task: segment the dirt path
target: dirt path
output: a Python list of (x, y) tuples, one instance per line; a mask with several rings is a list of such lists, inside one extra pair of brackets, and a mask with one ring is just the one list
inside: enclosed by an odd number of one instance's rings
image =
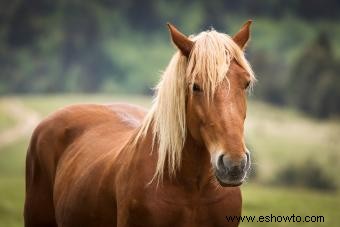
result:
[(40, 122), (41, 118), (40, 114), (31, 109), (27, 108), (24, 104), (17, 99), (11, 98), (7, 98), (0, 101), (7, 111), (10, 116), (17, 122), (13, 127), (6, 130), (0, 134), (0, 148), (12, 143), (25, 136), (29, 136), (38, 123)]

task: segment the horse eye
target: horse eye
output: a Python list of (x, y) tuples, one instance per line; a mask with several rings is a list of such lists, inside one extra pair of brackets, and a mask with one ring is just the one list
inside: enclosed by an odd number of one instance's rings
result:
[(193, 91), (198, 92), (202, 92), (202, 90), (199, 85), (195, 84), (193, 84), (193, 89), (192, 87)]

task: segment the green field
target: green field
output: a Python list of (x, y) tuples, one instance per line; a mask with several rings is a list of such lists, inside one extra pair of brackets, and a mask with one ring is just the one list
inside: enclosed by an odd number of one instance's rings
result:
[(3, 104), (0, 100), (0, 133), (4, 131), (9, 128), (15, 124), (15, 119), (8, 114), (5, 110), (6, 106), (5, 108), (4, 102)]
[[(340, 191), (320, 191), (297, 187), (274, 186), (270, 183), (276, 176), (277, 170), (291, 163), (303, 163), (311, 159), (316, 161), (338, 186), (340, 186), (340, 142), (339, 138), (340, 132), (340, 125), (338, 120), (316, 121), (289, 109), (281, 109), (257, 102), (250, 102), (246, 127), (246, 138), (254, 158), (254, 166), (257, 178), (243, 185), (244, 215), (276, 215), (314, 216), (324, 215), (325, 223), (257, 223), (242, 223), (241, 226), (337, 226), (340, 221), (339, 211), (340, 201)], [(23, 226), (22, 214), (24, 194), (24, 163), (26, 150), (30, 135), (20, 136), (12, 143), (0, 146), (0, 227)], [(14, 102), (21, 106), (25, 115), (25, 109), (36, 113), (42, 117), (63, 106), (75, 103), (107, 103), (124, 101), (139, 104), (147, 107), (151, 105), (151, 100), (147, 97), (136, 97), (93, 95), (58, 95), (56, 96), (4, 97), (0, 100), (1, 105), (0, 112), (0, 134), (16, 125), (15, 119), (6, 108), (7, 104)]]

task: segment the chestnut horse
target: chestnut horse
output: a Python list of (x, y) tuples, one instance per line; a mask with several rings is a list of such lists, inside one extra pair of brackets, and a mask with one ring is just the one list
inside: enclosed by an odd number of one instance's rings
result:
[(238, 221), (228, 222), (225, 216), (240, 216), (242, 204), (239, 185), (243, 182), (250, 165), (250, 157), (244, 141), (244, 121), (246, 117), (246, 102), (247, 90), (255, 80), (251, 67), (245, 58), (243, 51), (248, 40), (251, 21), (248, 21), (235, 36), (231, 37), (213, 30), (206, 31), (194, 36), (187, 37), (169, 24), (170, 35), (178, 51), (172, 58), (159, 83), (152, 109), (147, 113), (140, 107), (124, 104), (102, 105), (74, 105), (60, 110), (43, 120), (35, 130), (32, 136), (28, 151), (26, 163), (26, 197), (24, 214), (26, 226), (60, 226), (65, 227), (88, 226), (212, 226), (238, 226)]

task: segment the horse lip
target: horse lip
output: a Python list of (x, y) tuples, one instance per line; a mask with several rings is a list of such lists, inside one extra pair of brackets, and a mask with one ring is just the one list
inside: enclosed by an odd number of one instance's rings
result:
[(244, 181), (243, 182), (243, 177), (242, 179), (238, 181), (234, 181), (226, 182), (222, 181), (218, 176), (216, 172), (215, 175), (215, 176), (217, 180), (222, 187), (234, 187), (242, 185)]
[(239, 186), (243, 184), (243, 181), (241, 181), (233, 183), (226, 183), (222, 181), (216, 176), (216, 178), (219, 183), (222, 187), (235, 187)]

